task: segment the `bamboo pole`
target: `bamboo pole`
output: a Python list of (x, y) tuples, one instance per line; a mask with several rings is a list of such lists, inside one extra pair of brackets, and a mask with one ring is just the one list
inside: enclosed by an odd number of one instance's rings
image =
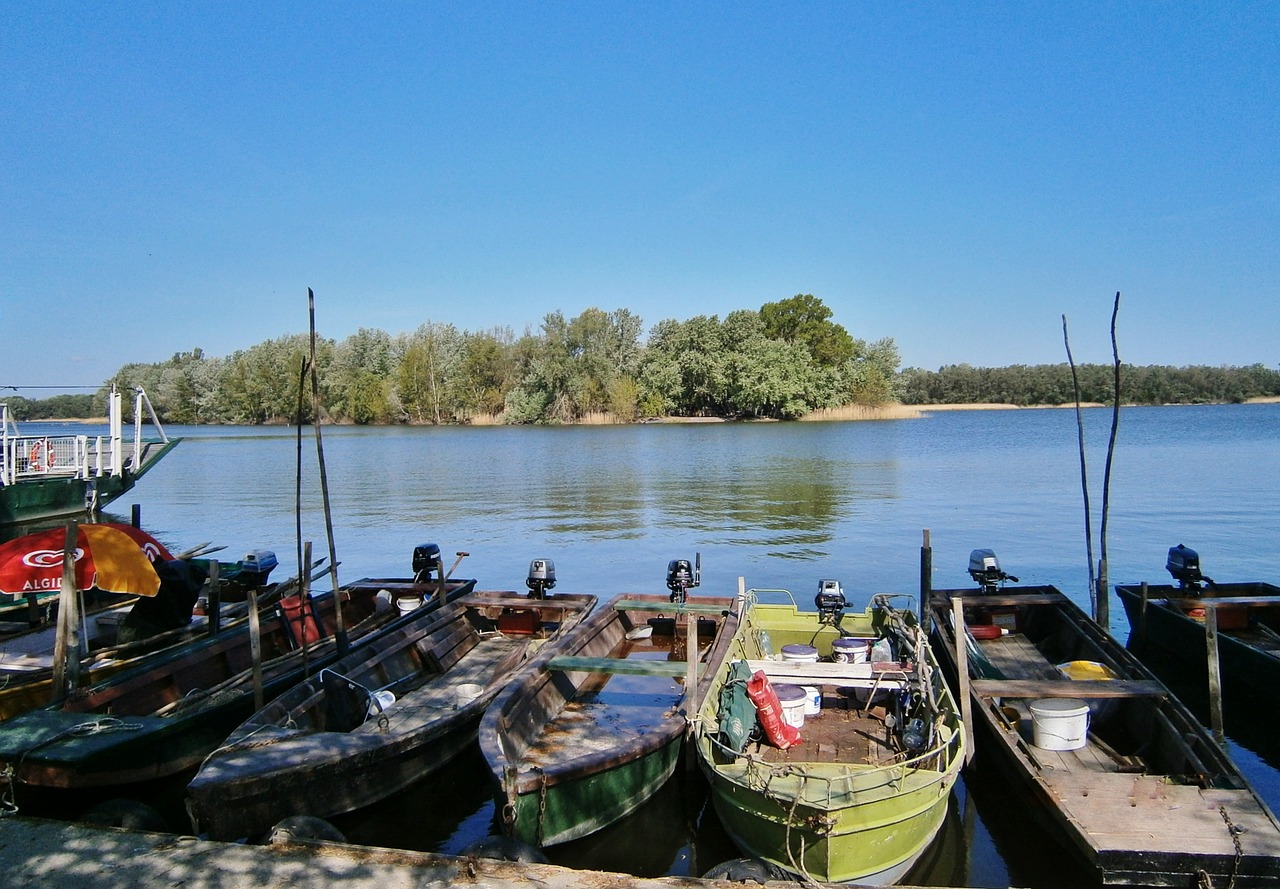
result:
[(206, 610), (208, 623), (207, 628), (208, 636), (216, 635), (221, 630), (221, 596), (220, 569), (218, 559), (210, 560), (208, 581), (209, 587)]
[(315, 435), (330, 565), (330, 574), (333, 591), (335, 611), (335, 634), (338, 656), (346, 655), (349, 645), (343, 619), (332, 518), (321, 432), (321, 409), (316, 362), (316, 333), (313, 289), (308, 288), (310, 331), (310, 371), (313, 406), (313, 427)]
[(966, 766), (972, 759), (976, 747), (970, 691), (969, 662), (966, 643), (967, 632), (964, 615), (964, 607), (962, 598), (952, 598), (953, 623), (956, 648), (955, 654), (957, 671), (958, 695), (960, 699), (961, 715), (966, 737), (969, 742), (966, 746), (965, 757)]

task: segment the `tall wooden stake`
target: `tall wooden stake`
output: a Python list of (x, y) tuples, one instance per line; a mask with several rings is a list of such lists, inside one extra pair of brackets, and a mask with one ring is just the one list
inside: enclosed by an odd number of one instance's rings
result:
[(927, 635), (931, 629), (932, 617), (931, 608), (932, 586), (932, 555), (930, 529), (923, 529), (923, 539), (920, 556), (920, 597), (918, 614), (922, 630)]
[(66, 699), (69, 685), (78, 684), (80, 662), (79, 647), (79, 620), (77, 613), (78, 595), (75, 578), (75, 554), (79, 528), (75, 521), (67, 522), (59, 604), (58, 619), (55, 636), (55, 647), (52, 678), (51, 703), (60, 703)]
[(326, 469), (323, 451), (321, 428), (321, 408), (316, 361), (316, 337), (314, 295), (312, 289), (308, 287), (310, 330), (310, 369), (313, 405), (313, 426), (315, 433), (322, 496), (329, 555), (329, 571), (333, 590), (335, 614), (335, 633), (338, 655), (346, 655), (349, 645), (342, 614), (340, 589), (337, 571), (337, 561)]
[(1225, 747), (1226, 741), (1222, 701), (1222, 692), (1219, 655), (1219, 639), (1217, 613), (1217, 608), (1212, 602), (1206, 602), (1205, 613), (1206, 646), (1208, 662), (1209, 699), (1211, 728), (1215, 740), (1221, 746)]
[(962, 722), (965, 730), (965, 737), (969, 742), (966, 746), (966, 765), (972, 758), (976, 747), (973, 728), (972, 704), (969, 691), (970, 678), (969, 673), (969, 661), (966, 642), (967, 634), (964, 612), (963, 599), (952, 597), (953, 623), (956, 648), (955, 654), (957, 669), (958, 687), (957, 691), (960, 701)]

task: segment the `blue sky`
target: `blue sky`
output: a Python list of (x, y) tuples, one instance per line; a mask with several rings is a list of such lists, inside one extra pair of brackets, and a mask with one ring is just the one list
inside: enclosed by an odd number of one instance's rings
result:
[(1280, 3), (244, 3), (6, 3), (0, 24), (0, 385), (96, 385), (124, 363), (157, 361), (197, 346), (216, 356), (307, 328), (306, 288), (315, 288), (319, 332), (339, 340), (364, 326), (406, 332), (429, 320), (472, 330), (535, 327), (547, 312), (628, 307), (646, 322), (728, 312), (810, 292), (856, 337), (895, 339), (906, 367), (1062, 362), (1061, 315), (1068, 315), (1076, 361), (1109, 362), (1111, 299), (1121, 290), (1120, 357), (1134, 364), (1276, 364), (1280, 314)]

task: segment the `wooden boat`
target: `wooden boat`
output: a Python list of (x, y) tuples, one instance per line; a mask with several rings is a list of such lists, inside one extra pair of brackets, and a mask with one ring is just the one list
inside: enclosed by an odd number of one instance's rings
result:
[(570, 594), (528, 599), (515, 593), (473, 592), (436, 610), (429, 619), (388, 631), (285, 693), (240, 725), (205, 761), (186, 791), (194, 829), (218, 840), (259, 835), (289, 815), (333, 816), (375, 803), (444, 766), (473, 740), (484, 709), (509, 679), (541, 647), (574, 627), (595, 606), (596, 596)]
[[(80, 629), (84, 653), (79, 666), (80, 685), (88, 687), (116, 673), (165, 658), (179, 647), (189, 645), (210, 633), (248, 624), (246, 589), (253, 586), (260, 610), (275, 608), (279, 600), (296, 594), (301, 582), (295, 577), (280, 583), (266, 584), (275, 556), (267, 551), (258, 551), (229, 566), (223, 578), (229, 582), (221, 587), (222, 599), (235, 600), (219, 607), (216, 621), (210, 620), (207, 604), (196, 609), (189, 624), (133, 641), (121, 642), (119, 629), (136, 603), (136, 598), (110, 597), (120, 599), (120, 604), (108, 604), (83, 614)], [(49, 704), (53, 698), (52, 678), (57, 625), (48, 623), (0, 638), (0, 721)], [(209, 573), (208, 559), (190, 559), (202, 577)], [(272, 562), (264, 570), (256, 557), (270, 553)], [(323, 570), (317, 564), (313, 579)], [(202, 590), (206, 598), (209, 591), (207, 584)]]
[(1130, 626), (1129, 648), (1142, 657), (1154, 648), (1174, 657), (1204, 679), (1207, 673), (1206, 608), (1214, 608), (1219, 669), (1226, 690), (1275, 695), (1280, 687), (1280, 586), (1262, 582), (1216, 583), (1200, 573), (1198, 553), (1181, 545), (1170, 549), (1166, 568), (1172, 573), (1178, 585), (1160, 584), (1116, 585), (1115, 590), (1124, 607)]
[(129, 491), (150, 468), (181, 440), (169, 438), (157, 422), (158, 439), (142, 439), (140, 418), (149, 412), (154, 422), (155, 414), (143, 389), (136, 389), (134, 439), (129, 443), (123, 435), (121, 395), (113, 390), (108, 402), (110, 436), (80, 435), (50, 436), (21, 434), (7, 406), (0, 403), (0, 528), (78, 515), (94, 515), (109, 502)]
[(421, 583), (424, 602), (417, 610), (397, 611), (381, 584), (361, 581), (306, 599), (283, 600), (274, 615), (262, 621), (259, 643), (261, 654), (260, 670), (254, 669), (253, 640), (248, 627), (238, 626), (173, 650), (162, 658), (115, 674), (97, 685), (74, 692), (62, 705), (30, 711), (0, 723), (0, 777), (10, 785), (5, 791), (22, 803), (24, 787), (67, 789), (115, 787), (172, 775), (194, 768), (255, 710), (255, 672), (259, 672), (262, 697), (266, 702), (338, 659), (336, 598), (343, 610), (342, 623), (353, 651), (381, 631), (428, 619), (436, 607), (474, 590), (474, 580)]
[[(1009, 780), (1010, 802), (1040, 816), (1052, 834), (1077, 853), (1103, 884), (1149, 886), (1275, 886), (1280, 878), (1280, 824), (1222, 748), (1155, 676), (1066, 596), (1052, 586), (1004, 587), (998, 579), (971, 571), (983, 586), (977, 589), (935, 590), (931, 597), (935, 649), (968, 698), (979, 760), (1000, 769)], [(965, 673), (956, 673), (957, 650), (964, 650)]]
[[(744, 853), (807, 881), (885, 884), (900, 880), (929, 847), (946, 819), (949, 798), (965, 758), (966, 740), (959, 715), (914, 613), (894, 608), (888, 595), (875, 595), (863, 612), (848, 612), (839, 585), (830, 580), (819, 587), (818, 611), (800, 611), (788, 591), (747, 591), (744, 613), (729, 652), (700, 708), (695, 734), (699, 762), (710, 783), (713, 805), (725, 829)], [(738, 721), (756, 723), (755, 710), (747, 706), (745, 721), (733, 701), (752, 678), (763, 675), (775, 690), (809, 687), (820, 694), (820, 709), (803, 715), (798, 745), (781, 749), (756, 731), (743, 746)], [(844, 651), (854, 638), (870, 655), (846, 663)], [(791, 600), (783, 604), (759, 602), (764, 593), (782, 593)]]
[[(737, 621), (732, 597), (697, 597), (678, 604), (665, 595), (619, 595), (539, 655), (523, 675), (507, 685), (487, 709), (479, 731), (480, 745), (498, 789), (498, 805), (504, 832), (532, 845), (549, 846), (586, 836), (632, 812), (668, 780), (678, 764), (686, 727), (685, 696), (692, 664), (696, 694), (704, 693), (708, 679), (720, 662)], [(654, 627), (648, 637), (627, 639), (628, 632), (642, 626)]]

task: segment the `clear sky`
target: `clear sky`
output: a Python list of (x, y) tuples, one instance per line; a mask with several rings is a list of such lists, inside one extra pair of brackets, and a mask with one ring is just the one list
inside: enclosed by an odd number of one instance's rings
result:
[(1121, 291), (1120, 356), (1133, 364), (1280, 364), (1280, 2), (803, 3), (159, 2), (4, 2), (0, 14), (0, 385), (96, 385), (124, 363), (159, 361), (196, 347), (218, 357), (307, 327), (306, 288), (315, 288), (319, 333), (339, 340), (365, 326), (399, 334), (432, 320), (471, 330), (537, 327), (546, 312), (628, 308), (646, 323), (728, 312), (811, 292), (855, 338), (894, 338), (906, 367), (1063, 362), (1061, 315), (1067, 314), (1076, 361), (1110, 362), (1111, 299)]

